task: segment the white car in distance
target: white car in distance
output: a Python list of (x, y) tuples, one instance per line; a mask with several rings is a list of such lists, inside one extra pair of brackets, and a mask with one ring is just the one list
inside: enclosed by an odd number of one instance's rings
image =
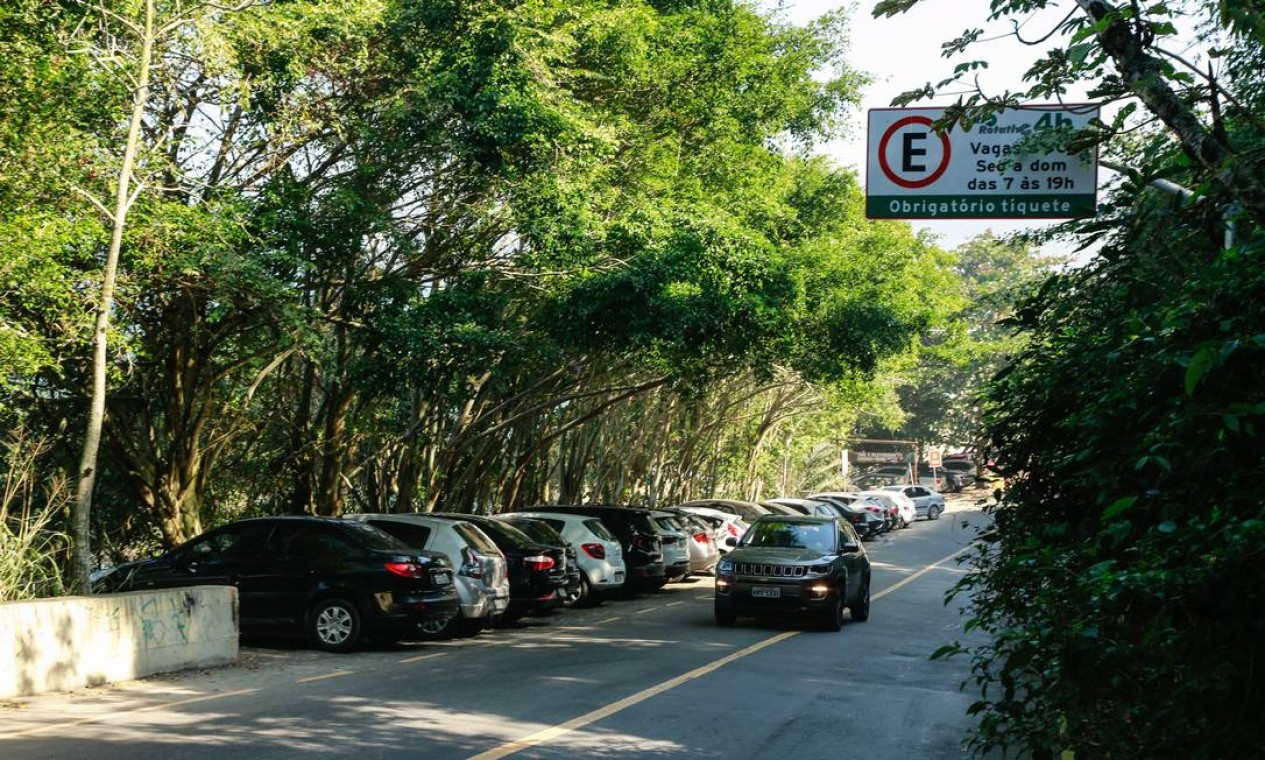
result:
[(917, 513), (914, 503), (902, 493), (888, 490), (879, 490), (877, 491), (860, 491), (857, 495), (863, 499), (868, 499), (885, 504), (895, 503), (898, 508), (902, 527), (907, 527), (917, 519)]
[(882, 490), (902, 493), (913, 502), (917, 515), (928, 520), (936, 520), (944, 513), (946, 504), (943, 495), (922, 485), (905, 484), (888, 486)]
[(513, 512), (513, 515), (540, 520), (553, 528), (575, 547), (581, 578), (580, 592), (573, 604), (583, 606), (594, 602), (598, 593), (615, 590), (623, 586), (627, 572), (620, 542), (598, 518), (586, 515), (540, 511)]

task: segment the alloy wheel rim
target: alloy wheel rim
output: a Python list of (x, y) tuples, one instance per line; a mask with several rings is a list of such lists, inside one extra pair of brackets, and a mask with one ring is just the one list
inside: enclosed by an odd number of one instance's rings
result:
[(342, 607), (329, 607), (322, 611), (318, 617), (317, 626), (318, 634), (322, 641), (331, 644), (340, 644), (344, 642), (350, 637), (352, 629), (352, 618), (350, 612)]

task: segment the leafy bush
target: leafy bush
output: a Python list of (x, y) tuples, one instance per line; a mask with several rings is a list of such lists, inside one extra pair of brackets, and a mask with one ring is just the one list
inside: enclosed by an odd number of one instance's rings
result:
[(64, 589), (59, 561), (68, 550), (68, 536), (54, 529), (57, 514), (65, 508), (69, 495), (65, 476), (46, 478), (41, 485), (39, 459), (50, 450), (46, 442), (30, 440), (19, 427), (4, 444), (4, 468), (0, 473), (0, 602), (61, 595)]
[(958, 588), (971, 593), (974, 626), (992, 635), (993, 642), (972, 652), (981, 724), (973, 740), (976, 749), (1006, 748), (1045, 758), (1070, 749), (1079, 757), (1257, 757), (1265, 743), (1265, 689), (1258, 663), (1265, 659), (1265, 451), (1265, 244), (1245, 234), (1236, 248), (1222, 250), (1218, 206), (1177, 210), (1170, 203), (1141, 200), (1093, 267), (1054, 277), (1018, 311), (1017, 323), (1032, 335), (1029, 345), (989, 389), (988, 434), (1009, 484), (976, 553), (976, 568)]

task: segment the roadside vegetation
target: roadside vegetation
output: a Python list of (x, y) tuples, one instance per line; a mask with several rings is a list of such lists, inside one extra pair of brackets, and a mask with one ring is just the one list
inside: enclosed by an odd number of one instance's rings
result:
[[(1262, 498), (1265, 340), (1261, 224), (1265, 219), (1261, 70), (1265, 25), (1256, 4), (1243, 2), (1157, 4), (1078, 2), (1055, 32), (1068, 42), (1032, 67), (1029, 91), (997, 98), (981, 93), (963, 99), (953, 118), (977, 119), (1006, 100), (1046, 100), (1071, 82), (1089, 82), (1095, 98), (1124, 105), (1119, 120), (1066, 140), (1099, 144), (1105, 156), (1126, 171), (1108, 190), (1104, 214), (1066, 228), (1078, 241), (1102, 246), (1087, 265), (1057, 273), (1019, 303), (1008, 323), (1026, 337), (1014, 360), (995, 375), (982, 398), (988, 450), (1008, 482), (959, 591), (989, 643), (971, 650), (981, 725), (971, 741), (976, 750), (1018, 757), (1137, 758), (1258, 756), (1264, 739), (1265, 683), (1259, 665), (1265, 652), (1265, 502)], [(994, 2), (993, 12), (1020, 21), (1050, 3)], [(1193, 50), (1176, 36), (1178, 27), (1199, 30)], [(881, 2), (875, 12), (898, 13), (912, 2)]]
[[(46, 443), (46, 453), (31, 462), (29, 499), (5, 516), (13, 535), (70, 535), (35, 552), (55, 554), (71, 588), (82, 590), (90, 567), (167, 548), (232, 518), (261, 514), (432, 509), (478, 512), (584, 500), (642, 505), (713, 496), (753, 498), (827, 478), (829, 454), (862, 415), (897, 415), (896, 397), (932, 333), (952, 334), (965, 301), (952, 256), (898, 222), (867, 222), (856, 176), (811, 155), (814, 145), (839, 133), (864, 78), (843, 63), (848, 19), (836, 13), (802, 29), (739, 2), (493, 2), (489, 0), (314, 0), (220, 3), (155, 0), (18, 0), (0, 7), (0, 102), (0, 415), (4, 426)], [(0, 478), (14, 484), (29, 475), (9, 468)]]

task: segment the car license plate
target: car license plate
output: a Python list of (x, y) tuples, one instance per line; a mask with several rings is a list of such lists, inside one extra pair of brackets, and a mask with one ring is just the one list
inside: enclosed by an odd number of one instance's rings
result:
[(751, 597), (770, 598), (780, 598), (782, 590), (778, 587), (768, 586), (752, 586), (751, 593)]

